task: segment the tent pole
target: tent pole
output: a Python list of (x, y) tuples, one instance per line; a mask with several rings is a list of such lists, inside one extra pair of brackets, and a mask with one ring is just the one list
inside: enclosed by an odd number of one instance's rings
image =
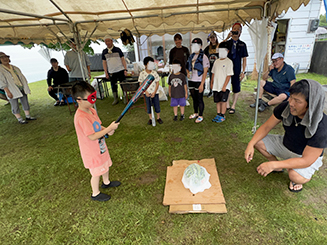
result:
[(254, 125), (252, 129), (252, 130), (253, 135), (256, 131), (257, 127), (257, 119), (258, 113), (259, 101), (260, 85), (262, 70), (263, 64), (263, 60), (262, 63), (261, 62), (258, 76), (257, 86), (256, 99), (255, 116)]
[(73, 23), (73, 22), (65, 12), (52, 0), (48, 0), (64, 15), (69, 21), (69, 22)]

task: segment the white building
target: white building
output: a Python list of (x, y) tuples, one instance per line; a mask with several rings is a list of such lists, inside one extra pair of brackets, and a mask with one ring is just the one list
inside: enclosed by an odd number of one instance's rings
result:
[[(315, 30), (310, 30), (310, 25), (319, 24), (314, 20), (319, 20), (319, 16), (321, 5), (321, 0), (311, 0), (307, 6), (302, 5), (298, 10), (294, 11), (290, 8), (287, 13), (282, 15), (277, 18), (277, 25), (272, 48), (272, 53), (279, 52), (284, 54), (285, 62), (291, 65), (298, 62), (300, 74), (307, 72), (310, 66), (313, 49), (315, 41)], [(156, 36), (148, 37), (142, 36), (140, 40), (142, 45), (141, 47), (140, 56), (141, 62), (145, 56), (149, 55), (155, 58), (158, 56), (157, 49), (160, 46), (164, 47), (165, 53), (164, 57), (157, 57), (160, 59), (168, 60), (169, 52), (170, 49), (175, 46), (172, 35), (167, 34), (162, 37)], [(247, 44), (249, 56), (247, 60), (247, 72), (251, 72), (253, 71), (255, 52), (247, 26), (245, 25), (240, 39)], [(183, 45), (189, 48), (191, 40), (196, 37), (200, 37), (204, 43), (203, 48), (207, 47), (207, 39), (208, 33), (204, 33), (192, 34), (188, 33), (183, 36)], [(224, 33), (218, 33), (219, 41), (223, 40), (229, 31), (229, 30)]]

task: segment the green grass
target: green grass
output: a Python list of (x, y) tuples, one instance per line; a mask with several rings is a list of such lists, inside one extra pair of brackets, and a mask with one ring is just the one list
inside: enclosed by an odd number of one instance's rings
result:
[[(310, 79), (314, 80), (319, 81), (320, 84), (325, 85), (327, 84), (327, 78), (326, 76), (313, 73), (301, 73), (296, 75), (296, 80), (298, 81), (304, 79)], [(256, 87), (257, 87), (257, 81), (249, 79), (242, 83), (242, 88), (244, 91), (248, 91), (253, 92), (253, 88)], [(248, 76), (251, 77), (251, 75)]]
[[(146, 124), (148, 117), (144, 109), (136, 108), (127, 113), (113, 136), (106, 140), (113, 163), (110, 172), (111, 180), (119, 180), (123, 183), (119, 188), (103, 191), (113, 196), (109, 202), (101, 203), (91, 201), (90, 174), (84, 167), (80, 155), (73, 123), (73, 115), (69, 114), (67, 107), (53, 107), (54, 102), (47, 94), (45, 80), (30, 84), (32, 93), (29, 97), (32, 115), (39, 118), (25, 125), (18, 124), (5, 102), (0, 100), (0, 143), (1, 153), (0, 188), (0, 238), (1, 244), (318, 244), (325, 244), (327, 239), (326, 230), (327, 225), (326, 190), (326, 167), (322, 167), (300, 193), (292, 193), (287, 190), (288, 180), (287, 174), (271, 174), (264, 178), (256, 173), (255, 168), (266, 160), (256, 152), (252, 162), (247, 164), (243, 157), (246, 146), (252, 135), (254, 111), (247, 105), (254, 100), (250, 92), (243, 92), (237, 106), (236, 115), (227, 115), (227, 120), (220, 125), (210, 121), (215, 115), (215, 105), (211, 99), (205, 98), (205, 120), (199, 125), (190, 120), (174, 122), (172, 109), (167, 101), (161, 103), (163, 124), (153, 127)], [(180, 215), (168, 213), (168, 207), (162, 205), (167, 166), (170, 166), (173, 160), (215, 158), (228, 212), (227, 214), (190, 214)], [(96, 106), (104, 126), (108, 125), (119, 116), (124, 107), (123, 102), (111, 107), (113, 97), (97, 101)], [(272, 108), (259, 114), (258, 124), (262, 123), (272, 114)], [(320, 82), (326, 84), (326, 77), (309, 74), (300, 76), (315, 77)], [(186, 116), (192, 114), (192, 107), (186, 107)], [(247, 81), (244, 85), (245, 90), (253, 91)], [(273, 132), (277, 133), (283, 132), (279, 125)], [(143, 99), (136, 103), (142, 105)]]

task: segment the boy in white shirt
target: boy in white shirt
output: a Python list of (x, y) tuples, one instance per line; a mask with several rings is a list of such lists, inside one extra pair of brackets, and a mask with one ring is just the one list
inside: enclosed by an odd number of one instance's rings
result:
[(154, 59), (149, 56), (144, 58), (143, 62), (146, 69), (142, 71), (139, 76), (138, 81), (141, 84), (146, 78), (149, 74), (153, 75), (155, 79), (144, 93), (145, 95), (146, 102), (147, 106), (147, 112), (149, 116), (149, 120), (147, 124), (150, 125), (152, 124), (151, 107), (152, 103), (153, 104), (155, 111), (157, 115), (157, 122), (160, 124), (164, 123), (163, 122), (160, 117), (160, 111), (159, 96), (159, 92), (158, 90), (160, 78), (158, 74), (155, 70), (155, 66)]
[(229, 53), (228, 47), (226, 42), (219, 43), (219, 59), (216, 60), (212, 68), (211, 87), (213, 91), (214, 95), (213, 97), (216, 104), (217, 110), (217, 114), (213, 120), (211, 121), (219, 123), (225, 121), (225, 116), (227, 105), (227, 100), (230, 92), (231, 82), (231, 77), (234, 73), (233, 72), (233, 64), (231, 60), (227, 57), (228, 51)]

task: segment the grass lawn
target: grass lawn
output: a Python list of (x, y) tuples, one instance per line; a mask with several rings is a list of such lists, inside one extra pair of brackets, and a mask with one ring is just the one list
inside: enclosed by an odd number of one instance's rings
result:
[[(120, 180), (123, 184), (119, 188), (102, 191), (112, 196), (111, 200), (105, 203), (90, 201), (91, 192), (89, 171), (83, 167), (73, 123), (73, 115), (69, 114), (67, 107), (53, 107), (54, 102), (47, 94), (45, 80), (30, 84), (32, 93), (29, 97), (32, 115), (39, 119), (20, 126), (11, 113), (10, 107), (0, 100), (0, 146), (1, 150), (0, 191), (1, 222), (0, 237), (1, 244), (318, 244), (326, 244), (327, 238), (327, 169), (324, 165), (300, 193), (291, 193), (287, 188), (289, 182), (287, 173), (273, 174), (263, 177), (256, 173), (256, 167), (265, 160), (257, 151), (251, 163), (246, 163), (243, 152), (252, 135), (251, 131), (254, 119), (254, 110), (248, 106), (254, 99), (251, 92), (257, 81), (247, 81), (243, 85), (243, 92), (237, 106), (235, 115), (227, 115), (227, 120), (220, 124), (214, 123), (210, 120), (215, 116), (215, 105), (212, 98), (205, 98), (205, 108), (204, 121), (196, 125), (193, 120), (173, 121), (173, 112), (168, 101), (161, 102), (161, 113), (164, 123), (155, 127), (147, 125), (148, 117), (144, 109), (136, 108), (127, 113), (113, 136), (106, 140), (113, 163), (110, 169), (110, 180)], [(166, 174), (166, 168), (175, 160), (183, 159), (192, 160), (205, 158), (215, 158), (228, 212), (227, 214), (168, 214), (168, 207), (162, 205)], [(105, 127), (119, 116), (124, 107), (122, 102), (115, 106), (110, 105), (114, 98), (110, 97), (96, 102), (98, 113)], [(298, 78), (314, 78), (323, 84), (327, 84), (327, 77), (311, 74), (299, 74)], [(257, 123), (261, 124), (272, 114), (272, 107), (260, 114)], [(192, 113), (192, 107), (186, 107), (186, 117)], [(282, 133), (282, 128), (279, 124), (273, 133)], [(138, 106), (144, 103), (142, 99), (137, 102)]]

